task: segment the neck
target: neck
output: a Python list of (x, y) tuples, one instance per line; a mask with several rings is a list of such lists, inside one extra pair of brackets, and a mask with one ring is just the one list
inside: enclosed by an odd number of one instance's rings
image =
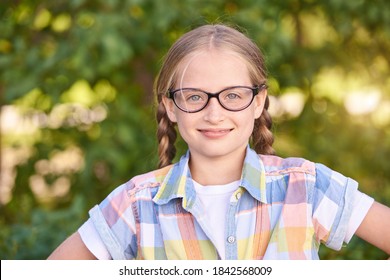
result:
[(240, 180), (242, 172), (243, 164), (245, 156), (245, 150), (233, 158), (220, 157), (210, 158), (206, 159), (198, 155), (191, 155), (189, 165), (191, 172), (192, 177), (195, 181), (204, 186), (211, 185), (222, 185), (230, 183), (235, 181)]

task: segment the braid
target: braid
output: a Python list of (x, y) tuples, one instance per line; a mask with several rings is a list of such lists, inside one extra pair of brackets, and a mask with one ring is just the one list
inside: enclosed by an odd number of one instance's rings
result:
[(255, 151), (259, 154), (271, 155), (275, 154), (275, 150), (271, 147), (274, 141), (274, 138), (271, 130), (272, 126), (272, 118), (267, 110), (269, 106), (269, 99), (267, 95), (265, 102), (263, 111), (260, 117), (255, 120), (254, 127), (252, 134), (252, 140)]
[(158, 167), (161, 168), (171, 164), (173, 159), (176, 154), (176, 149), (174, 145), (176, 140), (177, 136), (176, 130), (173, 123), (169, 119), (164, 104), (160, 100), (158, 107), (156, 116), (158, 125), (157, 133), (158, 143), (158, 150), (159, 160)]

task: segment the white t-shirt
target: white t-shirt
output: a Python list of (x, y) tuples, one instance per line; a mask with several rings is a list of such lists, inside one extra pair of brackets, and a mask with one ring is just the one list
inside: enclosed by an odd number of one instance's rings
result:
[(194, 181), (193, 181), (195, 190), (198, 197), (203, 205), (206, 213), (210, 213), (206, 217), (205, 221), (208, 225), (208, 227), (212, 229), (209, 237), (213, 242), (221, 258), (221, 259), (225, 259), (225, 234), (226, 216), (229, 205), (230, 198), (234, 192), (238, 189), (240, 181), (237, 181), (224, 185), (203, 186)]
[[(195, 190), (198, 197), (208, 213), (210, 213), (205, 220), (209, 228), (212, 228), (210, 238), (213, 242), (222, 260), (225, 258), (225, 232), (226, 216), (231, 196), (238, 187), (239, 185), (239, 180), (225, 185), (209, 186), (203, 186), (194, 181), (193, 181)], [(111, 255), (109, 253), (90, 219), (89, 219), (77, 230), (86, 246), (95, 256), (98, 259), (106, 260), (111, 259)], [(347, 233), (343, 242), (348, 243), (366, 215), (374, 200), (370, 197), (360, 191), (356, 191), (356, 193), (350, 220), (349, 221)]]

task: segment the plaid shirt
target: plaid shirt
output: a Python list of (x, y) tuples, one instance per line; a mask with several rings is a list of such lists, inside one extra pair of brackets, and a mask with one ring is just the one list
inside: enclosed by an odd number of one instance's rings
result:
[[(248, 147), (241, 178), (240, 186), (231, 197), (227, 213), (225, 236), (226, 259), (317, 259), (320, 242), (333, 249), (340, 249), (343, 243), (352, 209), (353, 198), (357, 188), (356, 182), (320, 164), (316, 164), (299, 158), (290, 158), (284, 159), (274, 156), (258, 155)], [(178, 163), (134, 178), (117, 188), (99, 205), (90, 210), (90, 218), (113, 259), (219, 259), (218, 252), (209, 237), (212, 230), (204, 221), (205, 214), (196, 195), (188, 164), (189, 151)]]

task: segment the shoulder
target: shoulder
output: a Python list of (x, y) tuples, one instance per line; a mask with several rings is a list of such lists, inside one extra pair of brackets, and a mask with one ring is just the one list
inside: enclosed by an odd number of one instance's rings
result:
[(294, 173), (304, 173), (315, 176), (316, 172), (316, 164), (303, 158), (293, 157), (283, 158), (278, 156), (268, 155), (259, 155), (260, 158), (263, 164), (266, 175), (272, 176), (283, 175)]
[(265, 171), (268, 176), (286, 175), (294, 173), (303, 173), (314, 176), (316, 180), (328, 186), (331, 182), (342, 185), (346, 184), (346, 181), (351, 179), (338, 172), (333, 170), (325, 165), (320, 163), (316, 163), (303, 158), (296, 157), (292, 157), (284, 158), (276, 156), (268, 155), (259, 155), (260, 158), (264, 166)]
[(133, 195), (142, 192), (146, 192), (150, 193), (151, 189), (157, 191), (158, 188), (164, 180), (169, 173), (173, 166), (174, 165), (170, 165), (163, 168), (151, 171), (143, 174), (137, 175), (132, 178), (125, 184), (126, 186), (125, 188), (129, 195)]
[(118, 186), (112, 190), (110, 194), (106, 197), (105, 201), (120, 201), (118, 200), (125, 201), (137, 199), (151, 199), (158, 190), (161, 184), (165, 178), (172, 168), (172, 165), (159, 169), (155, 170), (142, 174), (136, 175), (126, 182)]

